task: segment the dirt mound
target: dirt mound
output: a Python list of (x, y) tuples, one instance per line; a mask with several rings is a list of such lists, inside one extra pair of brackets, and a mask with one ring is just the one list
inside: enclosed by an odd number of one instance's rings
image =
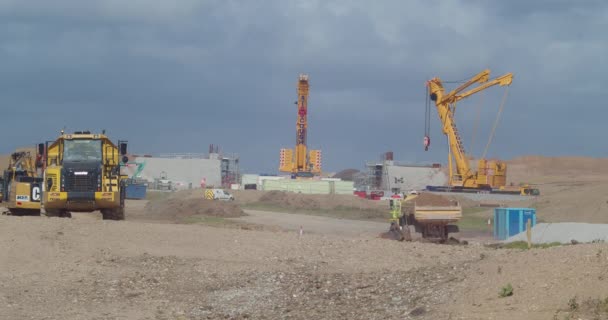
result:
[(337, 195), (303, 194), (291, 192), (275, 191), (268, 191), (261, 194), (257, 201), (246, 204), (245, 208), (252, 209), (276, 211), (295, 213), (305, 213), (325, 215), (342, 218), (359, 219), (385, 219), (388, 215), (388, 204), (384, 201), (374, 201), (360, 198), (353, 195)]
[(518, 165), (523, 164), (532, 169), (542, 169), (546, 171), (557, 171), (561, 172), (565, 170), (568, 171), (595, 172), (608, 172), (608, 158), (602, 158), (580, 157), (576, 156), (558, 157), (528, 156), (521, 156), (508, 161), (508, 164)]
[(230, 202), (213, 200), (207, 200), (202, 197), (198, 198), (183, 198), (181, 196), (174, 196), (164, 199), (153, 200), (146, 204), (145, 209), (147, 214), (159, 219), (170, 219), (176, 221), (180, 221), (185, 218), (193, 216), (202, 216), (227, 218), (244, 216), (246, 215), (238, 205)]
[(420, 193), (416, 198), (412, 200), (416, 205), (421, 206), (452, 206), (457, 205), (457, 201), (448, 198), (441, 195), (434, 194), (430, 193)]
[(353, 181), (356, 174), (360, 172), (359, 170), (355, 169), (345, 169), (333, 175), (332, 178), (337, 178), (341, 179), (345, 181)]
[(0, 155), (0, 169), (3, 170), (7, 168), (10, 162), (10, 156), (8, 155)]
[(577, 156), (561, 157), (523, 156), (507, 161), (508, 165), (508, 176), (509, 182), (518, 183), (535, 182), (535, 180), (544, 180), (552, 178), (577, 177), (594, 176), (600, 174), (608, 174), (608, 159), (604, 158), (576, 157)]
[(280, 191), (271, 191), (261, 196), (259, 200), (262, 203), (281, 206), (292, 207), (307, 210), (312, 210), (321, 209), (321, 205), (319, 199), (313, 195), (308, 195), (293, 193), (288, 193)]
[(229, 192), (234, 195), (235, 198), (235, 202), (240, 205), (251, 203), (259, 201), (260, 197), (264, 194), (264, 191), (258, 190), (230, 190)]
[(3, 170), (7, 168), (10, 162), (11, 155), (15, 152), (29, 152), (32, 156), (36, 155), (36, 148), (32, 147), (19, 147), (21, 148), (16, 148), (16, 150), (4, 155), (0, 155), (0, 170)]

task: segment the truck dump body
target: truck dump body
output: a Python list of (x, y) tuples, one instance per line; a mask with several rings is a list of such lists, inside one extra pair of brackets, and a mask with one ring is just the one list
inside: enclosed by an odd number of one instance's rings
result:
[(462, 217), (462, 210), (461, 206), (457, 205), (458, 206), (414, 206), (414, 216), (416, 220), (420, 222), (439, 223), (454, 223), (459, 221)]
[(409, 194), (404, 201), (404, 209), (403, 216), (400, 222), (400, 226), (413, 225), (416, 232), (421, 233), (423, 238), (436, 238), (442, 240), (447, 240), (448, 234), (458, 232), (458, 226), (454, 224), (459, 222), (462, 217), (462, 206), (457, 202), (443, 196), (425, 192), (418, 194)]

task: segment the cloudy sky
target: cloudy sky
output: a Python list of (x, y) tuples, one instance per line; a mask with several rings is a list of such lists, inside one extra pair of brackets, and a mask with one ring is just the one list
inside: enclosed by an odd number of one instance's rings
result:
[[(425, 81), (437, 75), (446, 82), (466, 79), (488, 67), (493, 77), (512, 71), (514, 79), (488, 156), (506, 159), (529, 154), (608, 157), (605, 123), (608, 113), (604, 87), (608, 82), (608, 1), (515, 1), (289, 0), (181, 0), (177, 1), (155, 0), (0, 0), (0, 59), (1, 133), (0, 153), (9, 153), (13, 148), (55, 138), (61, 128), (100, 130), (105, 127), (114, 140), (128, 139), (132, 153), (206, 152), (210, 143), (219, 144), (224, 151), (240, 154), (243, 168), (250, 172), (277, 172), (279, 149), (295, 144), (296, 84), (299, 72), (310, 74), (309, 147), (323, 149), (324, 170), (335, 171), (350, 167), (361, 168), (366, 160), (375, 160), (385, 151), (393, 150), (397, 159), (408, 162), (446, 162), (447, 145), (434, 110), (431, 119), (431, 150), (423, 151), (425, 100)], [(497, 86), (460, 103), (456, 117), (467, 151), (480, 156), (487, 141), (505, 89)]]

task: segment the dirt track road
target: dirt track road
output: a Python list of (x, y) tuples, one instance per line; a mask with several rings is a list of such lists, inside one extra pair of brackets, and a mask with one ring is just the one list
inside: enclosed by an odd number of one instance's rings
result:
[[(338, 235), (342, 237), (369, 238), (375, 238), (388, 231), (389, 227), (389, 222), (383, 223), (382, 222), (339, 219), (328, 217), (297, 214), (289, 213), (252, 210), (245, 210), (248, 216), (230, 219), (237, 221), (241, 221), (258, 225), (278, 227), (284, 230), (297, 231), (302, 227), (303, 232), (315, 234), (334, 235)], [(492, 242), (492, 232), (474, 231), (465, 231), (463, 232), (450, 234), (450, 236), (462, 240), (481, 242)], [(412, 226), (411, 235), (413, 239), (421, 239), (421, 234), (415, 232)]]
[(368, 221), (361, 221), (331, 218), (327, 217), (275, 212), (252, 210), (245, 210), (248, 216), (233, 219), (231, 220), (243, 221), (254, 224), (273, 226), (277, 226), (287, 230), (297, 231), (302, 227), (304, 233), (323, 234), (330, 234), (353, 237), (377, 237), (379, 234), (388, 230), (388, 222), (384, 223)]

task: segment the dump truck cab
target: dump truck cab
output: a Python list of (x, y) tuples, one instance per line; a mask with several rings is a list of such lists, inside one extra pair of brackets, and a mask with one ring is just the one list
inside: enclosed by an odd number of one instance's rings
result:
[(71, 212), (91, 212), (100, 210), (104, 220), (124, 220), (125, 188), (125, 180), (127, 176), (121, 174), (121, 166), (128, 161), (126, 141), (119, 141), (116, 145), (105, 135), (105, 131), (101, 134), (92, 133), (88, 131), (78, 131), (71, 134), (62, 133), (55, 141), (46, 143), (46, 152), (43, 181), (43, 211), (49, 216), (69, 217)]

